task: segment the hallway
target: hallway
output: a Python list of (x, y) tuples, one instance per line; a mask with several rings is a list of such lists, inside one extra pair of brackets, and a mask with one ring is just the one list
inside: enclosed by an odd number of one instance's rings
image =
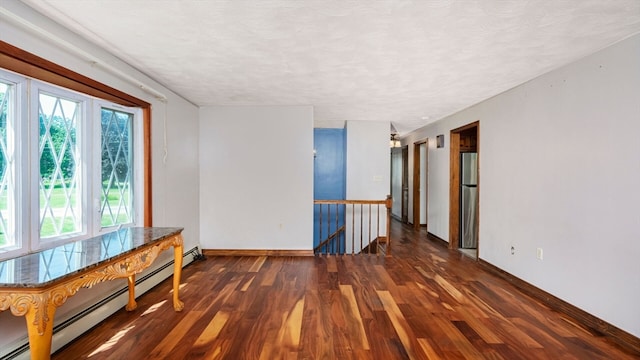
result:
[(608, 340), (579, 326), (572, 320), (548, 308), (520, 292), (507, 282), (488, 272), (472, 259), (426, 238), (426, 230), (414, 231), (413, 227), (392, 221), (392, 257), (361, 256), (273, 257), (214, 257), (192, 263), (184, 269), (181, 298), (186, 303), (183, 313), (175, 313), (170, 304), (171, 278), (138, 299), (138, 309), (132, 312), (120, 311), (54, 355), (52, 359), (206, 359), (539, 359), (638, 359), (640, 354), (630, 354)]

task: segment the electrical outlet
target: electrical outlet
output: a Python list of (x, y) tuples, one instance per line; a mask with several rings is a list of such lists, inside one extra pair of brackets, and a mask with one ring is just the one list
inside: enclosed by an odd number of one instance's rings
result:
[(514, 246), (511, 246), (511, 255), (514, 255), (515, 254), (515, 250)]
[(537, 248), (537, 253), (536, 255), (538, 260), (543, 260), (543, 249), (541, 248)]

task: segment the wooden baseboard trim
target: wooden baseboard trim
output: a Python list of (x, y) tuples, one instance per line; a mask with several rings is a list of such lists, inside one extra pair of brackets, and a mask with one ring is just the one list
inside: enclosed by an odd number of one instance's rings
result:
[(640, 355), (640, 338), (637, 337), (601, 319), (569, 303), (541, 289), (479, 258), (478, 262), (490, 272), (502, 278), (512, 284), (522, 292), (540, 301), (550, 308), (554, 310), (567, 315), (578, 322), (579, 324), (588, 328), (609, 338), (622, 347), (632, 352), (636, 355)]
[(433, 241), (438, 243), (446, 248), (448, 248), (448, 242), (441, 238), (429, 232), (427, 232), (427, 238)]
[(208, 256), (275, 256), (290, 256), (294, 257), (307, 256), (314, 256), (313, 250), (261, 250), (257, 249), (253, 250), (245, 250), (223, 249), (203, 249), (202, 251), (203, 255)]

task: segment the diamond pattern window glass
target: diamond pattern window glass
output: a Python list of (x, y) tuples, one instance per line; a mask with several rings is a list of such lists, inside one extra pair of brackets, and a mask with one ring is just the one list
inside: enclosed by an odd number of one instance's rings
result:
[(66, 99), (59, 96), (40, 92), (38, 100), (39, 140), (40, 169), (39, 188), (40, 216), (40, 237), (45, 238), (82, 232), (83, 220), (80, 177), (79, 177), (82, 160), (78, 142), (81, 108), (82, 102)]
[(15, 85), (13, 84), (0, 81), (0, 249), (12, 247), (16, 245), (15, 229), (15, 176), (15, 146), (14, 126), (16, 122), (15, 115)]
[[(144, 218), (144, 182), (136, 180), (144, 177), (143, 146), (144, 121), (142, 109), (138, 107), (128, 107), (0, 69), (0, 260), (11, 258), (31, 252), (64, 245), (63, 253), (46, 252), (40, 264), (42, 278), (47, 278), (73, 264), (80, 257), (100, 256), (101, 248), (93, 253), (67, 245), (75, 241), (110, 232), (119, 226), (141, 226)], [(0, 270), (0, 279), (13, 276), (14, 269), (3, 266)], [(113, 243), (114, 249), (103, 249), (109, 252), (122, 245)]]
[(127, 224), (133, 222), (133, 206), (132, 187), (133, 159), (132, 132), (133, 114), (103, 107), (101, 111), (101, 172), (102, 176), (101, 197), (101, 227), (108, 227), (123, 224)]

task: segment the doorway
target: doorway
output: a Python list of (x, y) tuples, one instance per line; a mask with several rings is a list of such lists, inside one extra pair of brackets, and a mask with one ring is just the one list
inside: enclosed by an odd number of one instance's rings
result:
[(413, 221), (414, 227), (417, 231), (422, 226), (427, 226), (427, 183), (428, 155), (427, 138), (414, 143), (413, 185)]
[[(344, 200), (346, 196), (346, 129), (316, 128), (314, 132), (314, 200)], [(329, 235), (336, 232), (344, 223), (345, 210), (343, 204), (332, 210), (328, 207), (314, 206), (314, 249)], [(327, 222), (328, 218), (335, 218), (336, 221)]]
[[(477, 259), (480, 245), (478, 234), (479, 222), (480, 177), (479, 160), (480, 156), (479, 120), (451, 131), (450, 136), (450, 202), (449, 225), (449, 248), (459, 250), (465, 254)], [(469, 176), (463, 172), (471, 170), (475, 172), (471, 177), (473, 181), (469, 181)]]
[(409, 178), (408, 173), (409, 175), (408, 166), (408, 146), (404, 146), (402, 149), (402, 222), (406, 224), (408, 221), (408, 214), (409, 192)]
[(403, 223), (408, 223), (408, 196), (409, 192), (408, 175), (408, 145), (401, 148), (391, 148), (391, 193), (393, 201), (391, 215)]

